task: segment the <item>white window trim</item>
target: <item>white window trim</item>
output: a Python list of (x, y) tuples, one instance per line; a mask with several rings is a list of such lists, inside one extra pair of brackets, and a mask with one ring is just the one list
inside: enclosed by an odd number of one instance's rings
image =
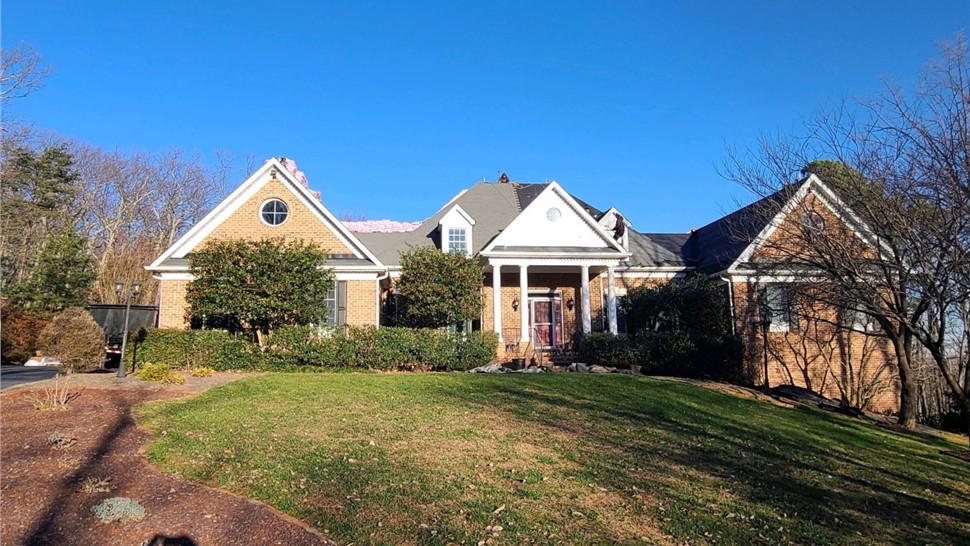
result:
[[(259, 206), (258, 213), (259, 218), (262, 223), (270, 227), (277, 227), (283, 224), (288, 220), (291, 213), (291, 208), (289, 204), (281, 198), (276, 197), (272, 197), (263, 201)], [(277, 201), (281, 203), (286, 207), (286, 214), (281, 222), (274, 224), (266, 221), (263, 210), (267, 204), (274, 201)]]
[[(791, 331), (791, 320), (798, 320), (798, 317), (793, 308), (791, 312), (793, 316), (793, 319), (778, 321), (773, 319), (769, 324), (768, 331), (774, 333), (786, 333)], [(770, 286), (781, 286), (791, 283), (779, 282), (770, 282), (765, 285), (765, 297), (768, 298), (767, 291)]]
[(452, 246), (451, 236), (453, 231), (457, 234), (460, 233), (462, 239), (461, 243), (464, 245), (464, 250), (463, 254), (468, 255), (469, 251), (468, 241), (469, 239), (469, 230), (464, 227), (449, 227), (446, 229), (443, 228), (445, 240), (443, 246), (444, 246), (443, 251), (447, 252), (451, 252), (455, 251)]
[(441, 242), (440, 250), (446, 253), (450, 251), (449, 240), (449, 231), (453, 229), (460, 229), (464, 230), (465, 236), (465, 243), (466, 249), (464, 255), (471, 256), (473, 249), (473, 227), (475, 223), (474, 219), (458, 205), (456, 204), (439, 220), (439, 230)]

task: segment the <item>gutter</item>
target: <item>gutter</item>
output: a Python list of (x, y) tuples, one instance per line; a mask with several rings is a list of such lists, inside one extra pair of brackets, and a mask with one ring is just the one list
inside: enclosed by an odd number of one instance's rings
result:
[(390, 275), (390, 270), (385, 268), (383, 275), (379, 275), (375, 280), (375, 308), (376, 318), (375, 324), (378, 329), (380, 327), (381, 306), (380, 308), (381, 295), (380, 284), (382, 280), (386, 280)]

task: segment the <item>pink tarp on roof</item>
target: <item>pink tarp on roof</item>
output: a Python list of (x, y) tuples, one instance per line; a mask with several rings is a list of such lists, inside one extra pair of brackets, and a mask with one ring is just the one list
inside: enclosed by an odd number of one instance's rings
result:
[(291, 175), (314, 195), (319, 201), (321, 196), (320, 192), (312, 190), (309, 187), (308, 181), (303, 171), (299, 170), (295, 161), (289, 158), (281, 157), (280, 160), (283, 165)]
[(342, 222), (351, 232), (362, 233), (381, 233), (404, 232), (412, 231), (418, 228), (422, 222), (402, 222), (384, 219), (386, 220), (347, 221)]

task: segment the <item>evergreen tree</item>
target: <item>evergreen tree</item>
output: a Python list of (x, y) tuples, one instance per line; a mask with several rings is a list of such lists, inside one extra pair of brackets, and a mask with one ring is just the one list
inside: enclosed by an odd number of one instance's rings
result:
[(43, 314), (52, 314), (71, 307), (82, 307), (87, 303), (87, 299), (96, 277), (92, 259), (85, 240), (73, 227), (68, 227), (47, 239), (26, 281), (11, 288), (10, 295), (12, 301), (15, 305)]

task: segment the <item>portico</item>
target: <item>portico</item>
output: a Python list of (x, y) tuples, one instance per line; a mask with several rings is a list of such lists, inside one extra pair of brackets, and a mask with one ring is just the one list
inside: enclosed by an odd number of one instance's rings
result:
[(594, 315), (604, 312), (606, 330), (617, 333), (617, 303), (615, 285), (615, 270), (624, 256), (616, 252), (586, 253), (582, 257), (544, 256), (487, 258), (487, 271), (491, 275), (490, 290), (486, 291), (491, 300), (483, 328), (490, 326), (503, 343), (531, 343), (538, 348), (556, 349), (565, 347), (575, 333), (590, 333), (594, 328)]

